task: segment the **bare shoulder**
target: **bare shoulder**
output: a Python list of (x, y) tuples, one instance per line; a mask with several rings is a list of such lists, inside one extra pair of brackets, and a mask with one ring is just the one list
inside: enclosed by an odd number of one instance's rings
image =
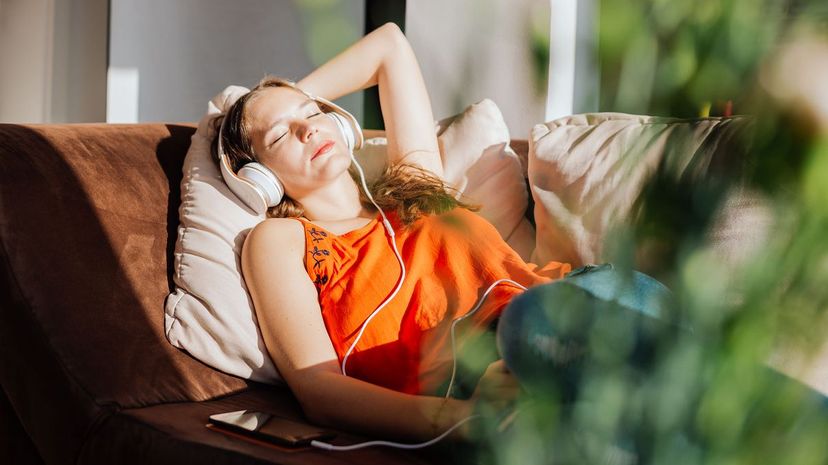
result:
[(273, 277), (274, 272), (286, 277), (296, 277), (307, 276), (304, 272), (304, 249), (305, 245), (304, 228), (298, 220), (286, 218), (272, 218), (261, 222), (250, 231), (245, 239), (242, 251), (241, 260), (243, 274), (248, 282), (248, 286), (255, 286), (256, 275), (263, 279), (267, 276)]
[(269, 218), (254, 226), (245, 238), (242, 257), (251, 253), (262, 252), (270, 252), (277, 253), (284, 257), (285, 253), (290, 254), (299, 251), (299, 257), (303, 256), (300, 249), (304, 246), (304, 228), (299, 221), (287, 218)]
[(323, 321), (316, 288), (304, 266), (304, 228), (299, 220), (279, 218), (265, 220), (254, 227), (245, 239), (241, 261), (244, 280), (251, 297), (257, 320), (265, 346), (280, 372), (297, 395), (305, 408), (312, 404), (313, 396), (303, 398), (303, 392), (309, 392), (307, 385), (317, 378), (313, 374), (321, 370), (337, 373), (337, 358)]

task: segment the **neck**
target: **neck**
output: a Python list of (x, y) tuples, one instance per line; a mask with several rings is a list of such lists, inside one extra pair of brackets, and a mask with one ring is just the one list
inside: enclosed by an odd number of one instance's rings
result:
[(371, 217), (371, 211), (363, 207), (359, 199), (359, 188), (346, 171), (335, 182), (328, 184), (301, 197), (296, 199), (302, 206), (304, 210), (304, 216), (311, 221), (337, 221), (348, 220), (360, 217)]

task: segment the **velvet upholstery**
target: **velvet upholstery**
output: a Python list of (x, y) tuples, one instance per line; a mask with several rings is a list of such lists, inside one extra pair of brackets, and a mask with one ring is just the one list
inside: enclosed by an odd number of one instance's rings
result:
[(40, 456), (36, 448), (18, 420), (17, 415), (2, 390), (0, 388), (0, 458), (3, 462), (18, 465), (42, 465), (43, 461)]
[(10, 437), (30, 440), (0, 447), (0, 463), (179, 463), (198, 460), (213, 463), (435, 463), (421, 454), (382, 448), (341, 454), (319, 451), (285, 453), (235, 441), (205, 428), (208, 413), (259, 405), (279, 414), (303, 418), (297, 402), (286, 388), (266, 387), (216, 371), (170, 345), (164, 335), (163, 300), (172, 289), (172, 258), (178, 220), (182, 163), (195, 127), (191, 124), (141, 124), (108, 124), (34, 125), (0, 124), (0, 371), (2, 430)]

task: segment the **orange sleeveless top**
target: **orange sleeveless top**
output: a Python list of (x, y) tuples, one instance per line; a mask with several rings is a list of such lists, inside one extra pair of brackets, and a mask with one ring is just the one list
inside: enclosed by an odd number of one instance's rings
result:
[[(348, 375), (398, 391), (415, 394), (431, 392), (450, 375), (452, 359), (450, 332), (451, 321), (471, 310), (488, 287), (497, 279), (508, 278), (529, 287), (563, 277), (572, 268), (567, 263), (551, 262), (539, 269), (537, 265), (525, 262), (503, 240), (493, 225), (475, 213), (459, 207), (449, 212), (421, 217), (406, 230), (393, 211), (386, 214), (396, 233), (395, 240), (406, 267), (406, 276), (400, 291), (371, 321), (348, 360), (346, 368)], [(363, 227), (338, 236), (302, 218), (306, 241), (305, 267), (318, 292), (322, 316), (340, 363), (367, 317), (395, 290), (402, 272), (382, 222), (382, 216), (378, 215)], [(480, 330), (497, 317), (512, 297), (523, 290), (510, 283), (501, 283), (493, 289), (477, 312), (456, 326), (456, 341), (459, 348), (469, 330)]]

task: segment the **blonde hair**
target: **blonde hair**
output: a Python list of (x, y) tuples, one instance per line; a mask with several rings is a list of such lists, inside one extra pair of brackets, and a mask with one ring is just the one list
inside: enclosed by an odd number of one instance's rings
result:
[[(480, 206), (461, 201), (457, 198), (459, 193), (433, 174), (415, 165), (404, 163), (391, 164), (376, 180), (367, 185), (378, 206), (384, 211), (394, 211), (404, 226), (408, 227), (423, 215), (446, 212), (456, 207), (461, 207), (473, 211), (478, 211)], [(280, 87), (295, 87), (294, 82), (275, 76), (266, 76), (248, 93), (239, 98), (224, 115), (227, 121), (221, 135), (223, 149), (235, 173), (246, 163), (257, 161), (250, 135), (250, 126), (245, 113), (246, 105), (261, 92), (269, 88)], [(268, 209), (267, 217), (301, 217), (305, 212), (300, 203), (285, 195), (280, 203)], [(371, 211), (377, 210), (360, 187), (359, 192), (361, 205)], [(355, 167), (351, 166), (349, 173), (358, 186), (361, 186), (359, 174)], [(217, 150), (218, 136), (212, 142), (212, 151), (214, 160), (218, 161)], [(217, 134), (223, 118), (216, 118), (213, 122)]]

